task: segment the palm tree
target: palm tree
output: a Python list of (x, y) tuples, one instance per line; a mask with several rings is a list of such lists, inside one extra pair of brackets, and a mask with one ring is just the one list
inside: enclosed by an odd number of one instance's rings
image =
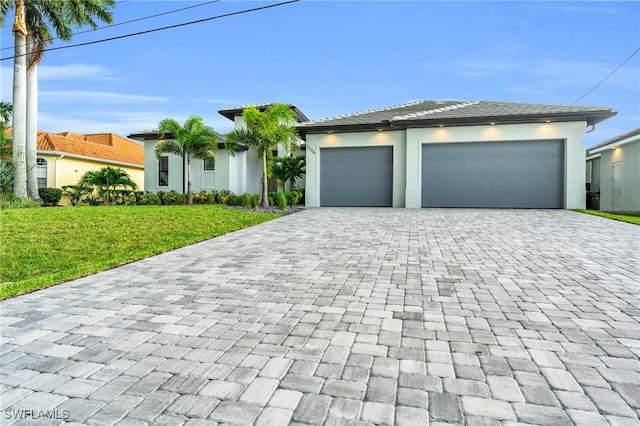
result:
[(27, 39), (27, 75), (26, 82), (27, 90), (26, 144), (27, 191), (30, 198), (38, 198), (38, 191), (36, 169), (36, 157), (38, 106), (38, 86), (37, 67), (44, 55), (45, 46), (52, 42), (51, 32), (47, 20), (60, 40), (70, 41), (72, 37), (71, 26), (80, 27), (84, 25), (90, 25), (94, 30), (98, 26), (93, 17), (108, 24), (113, 23), (112, 13), (107, 10), (115, 5), (115, 0), (82, 0), (73, 2), (66, 0), (56, 2), (51, 0), (30, 0), (25, 5), (25, 18), (28, 32)]
[(234, 153), (237, 146), (242, 145), (256, 148), (261, 159), (263, 167), (262, 180), (262, 192), (261, 207), (269, 207), (268, 192), (268, 158), (271, 154), (272, 149), (281, 143), (288, 152), (293, 152), (297, 145), (297, 134), (294, 127), (295, 121), (295, 114), (287, 104), (275, 103), (267, 107), (263, 113), (257, 107), (249, 107), (243, 110), (243, 117), (248, 129), (235, 129), (227, 135), (226, 146), (230, 153)]
[(103, 197), (103, 202), (106, 206), (113, 203), (115, 191), (121, 186), (124, 190), (128, 187), (134, 190), (137, 188), (137, 184), (133, 181), (128, 173), (124, 169), (109, 167), (104, 167), (96, 171), (87, 171), (82, 177), (80, 181), (80, 185), (90, 185), (96, 187), (98, 192), (99, 196)]
[[(18, 178), (16, 195), (38, 198), (36, 170), (37, 111), (37, 65), (43, 56), (46, 45), (52, 42), (50, 23), (58, 38), (67, 41), (72, 37), (71, 27), (87, 25), (97, 28), (94, 18), (109, 24), (113, 22), (112, 14), (107, 10), (115, 5), (115, 0), (28, 0), (15, 0), (16, 12), (13, 29), (15, 42), (14, 77), (14, 87), (13, 102), (15, 107), (14, 120), (14, 164)], [(2, 23), (11, 5), (11, 0), (0, 0), (0, 23)]]
[(274, 159), (271, 169), (271, 175), (279, 181), (283, 192), (286, 192), (287, 184), (289, 182), (289, 189), (293, 189), (296, 179), (303, 177), (305, 173), (306, 160), (304, 155), (294, 156), (278, 157)]
[[(202, 118), (197, 116), (191, 116), (185, 122), (183, 127), (176, 120), (168, 118), (163, 120), (159, 123), (159, 141), (155, 147), (155, 153), (158, 158), (165, 153), (178, 155), (186, 159), (187, 165), (187, 204), (191, 205), (193, 198), (190, 167), (191, 159), (205, 159), (214, 158), (217, 151), (218, 138), (213, 128), (204, 125)], [(169, 135), (168, 139), (164, 138)]]

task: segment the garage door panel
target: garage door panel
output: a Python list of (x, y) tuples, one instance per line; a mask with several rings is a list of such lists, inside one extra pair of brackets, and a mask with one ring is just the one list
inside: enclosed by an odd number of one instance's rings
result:
[(564, 189), (564, 145), (562, 141), (526, 141), (431, 144), (423, 145), (422, 154), (422, 207), (551, 208), (563, 208)]
[(393, 176), (393, 147), (389, 146), (381, 147), (364, 147), (324, 148), (320, 149), (320, 206), (392, 206)]

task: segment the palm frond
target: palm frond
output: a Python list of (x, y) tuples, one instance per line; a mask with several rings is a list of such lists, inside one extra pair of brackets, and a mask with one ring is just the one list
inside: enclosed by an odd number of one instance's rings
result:
[(184, 149), (177, 141), (169, 139), (164, 139), (157, 142), (154, 151), (157, 158), (160, 158), (164, 154), (174, 154), (180, 156), (184, 155)]

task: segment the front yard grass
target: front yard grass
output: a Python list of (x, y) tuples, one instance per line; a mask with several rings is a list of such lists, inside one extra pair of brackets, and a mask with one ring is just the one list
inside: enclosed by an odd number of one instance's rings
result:
[(611, 213), (594, 210), (575, 209), (575, 211), (579, 212), (593, 215), (607, 218), (624, 222), (640, 225), (640, 214), (630, 213)]
[(195, 205), (191, 206), (122, 206), (100, 207), (66, 207), (4, 210), (0, 212), (0, 300), (60, 283), (211, 238), (273, 219), (279, 215), (232, 209), (217, 205)]

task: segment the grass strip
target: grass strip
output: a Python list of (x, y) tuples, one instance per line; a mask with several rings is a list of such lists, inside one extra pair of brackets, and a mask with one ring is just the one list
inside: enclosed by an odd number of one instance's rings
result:
[(261, 213), (215, 205), (195, 205), (191, 206), (121, 206), (99, 207), (68, 207), (0, 210), (0, 300), (40, 289), (198, 242), (274, 219), (280, 215)]
[(578, 212), (606, 218), (624, 222), (633, 224), (640, 225), (640, 214), (630, 213), (611, 213), (594, 210), (575, 209), (573, 210)]

